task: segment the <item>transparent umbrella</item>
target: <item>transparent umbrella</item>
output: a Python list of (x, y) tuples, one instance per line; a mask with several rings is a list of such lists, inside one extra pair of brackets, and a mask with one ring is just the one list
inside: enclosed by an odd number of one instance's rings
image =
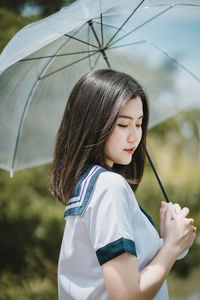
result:
[(0, 57), (0, 167), (11, 172), (22, 169), (47, 163), (51, 161), (55, 138), (68, 96), (76, 81), (84, 74), (90, 70), (108, 67), (128, 73), (137, 79), (146, 89), (149, 96), (150, 106), (150, 127), (154, 126), (182, 109), (199, 106), (200, 84), (200, 6), (199, 1), (191, 0), (173, 1), (139, 0), (80, 0), (44, 19), (33, 23), (25, 27), (17, 33), (4, 49)]

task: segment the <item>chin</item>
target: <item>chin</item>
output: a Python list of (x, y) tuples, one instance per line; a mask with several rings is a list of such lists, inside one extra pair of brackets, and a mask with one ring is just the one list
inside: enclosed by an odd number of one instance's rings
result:
[(130, 164), (132, 160), (131, 158), (130, 160), (116, 161), (115, 164), (124, 165), (125, 166)]

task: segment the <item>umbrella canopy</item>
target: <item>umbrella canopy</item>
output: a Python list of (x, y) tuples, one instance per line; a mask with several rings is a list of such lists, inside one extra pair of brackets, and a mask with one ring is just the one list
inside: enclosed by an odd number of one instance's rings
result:
[(5, 48), (0, 57), (0, 168), (12, 171), (51, 162), (56, 135), (70, 91), (78, 79), (89, 70), (108, 67), (128, 73), (137, 79), (146, 89), (149, 96), (150, 106), (150, 128), (184, 108), (199, 106), (200, 84), (200, 6), (199, 1), (191, 0), (173, 1), (139, 0), (80, 0), (44, 19), (33, 23), (25, 27), (15, 35)]

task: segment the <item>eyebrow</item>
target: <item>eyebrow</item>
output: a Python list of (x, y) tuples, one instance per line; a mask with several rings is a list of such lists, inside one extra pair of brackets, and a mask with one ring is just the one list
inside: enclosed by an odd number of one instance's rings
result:
[[(133, 120), (134, 119), (130, 116), (126, 115), (119, 115), (118, 118), (124, 118)], [(137, 119), (141, 119), (145, 116), (142, 115)]]

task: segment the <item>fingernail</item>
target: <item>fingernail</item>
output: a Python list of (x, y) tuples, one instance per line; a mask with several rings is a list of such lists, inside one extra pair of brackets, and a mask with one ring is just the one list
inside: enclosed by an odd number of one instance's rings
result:
[(168, 207), (167, 206), (167, 203), (163, 201), (162, 202), (161, 207), (164, 208)]

